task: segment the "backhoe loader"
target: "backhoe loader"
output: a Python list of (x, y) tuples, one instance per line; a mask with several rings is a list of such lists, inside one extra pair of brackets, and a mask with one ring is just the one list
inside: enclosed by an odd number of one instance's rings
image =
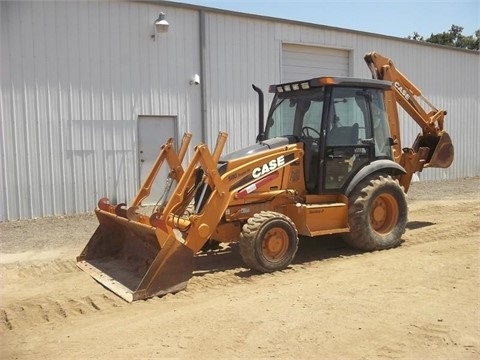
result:
[[(365, 55), (365, 60), (371, 71), (373, 79), (322, 77), (270, 86), (269, 91), (275, 95), (265, 122), (263, 118), (263, 92), (256, 87), (260, 103), (259, 131), (256, 144), (222, 156), (228, 134), (220, 132), (213, 153), (203, 144), (197, 145), (187, 166), (182, 165), (192, 134), (185, 134), (177, 152), (172, 138), (164, 144), (149, 174), (131, 204), (111, 204), (107, 198), (101, 198), (95, 211), (100, 225), (77, 259), (77, 266), (128, 302), (183, 290), (192, 274), (194, 257), (207, 242), (239, 243), (240, 254), (247, 267), (260, 272), (271, 272), (284, 269), (291, 263), (297, 250), (299, 236), (323, 238), (319, 235), (340, 234), (350, 246), (367, 251), (391, 248), (399, 244), (407, 223), (407, 207), (405, 195), (414, 173), (429, 167), (448, 168), (454, 159), (452, 141), (444, 128), (445, 110), (435, 108), (403, 74), (396, 69), (392, 61), (375, 52)], [(165, 196), (155, 207), (150, 216), (141, 213), (142, 202), (148, 195), (161, 166), (168, 166)], [(421, 131), (411, 148), (402, 148), (397, 103), (420, 125)]]

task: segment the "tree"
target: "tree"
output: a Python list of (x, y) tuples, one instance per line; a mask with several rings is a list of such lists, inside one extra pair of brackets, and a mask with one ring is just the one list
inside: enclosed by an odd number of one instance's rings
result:
[(462, 34), (464, 28), (453, 24), (451, 27), (451, 29), (446, 32), (436, 34), (432, 34), (426, 39), (415, 31), (413, 36), (408, 36), (408, 39), (419, 41), (423, 41), (447, 46), (473, 50), (479, 50), (480, 29), (475, 30), (475, 35), (466, 36)]

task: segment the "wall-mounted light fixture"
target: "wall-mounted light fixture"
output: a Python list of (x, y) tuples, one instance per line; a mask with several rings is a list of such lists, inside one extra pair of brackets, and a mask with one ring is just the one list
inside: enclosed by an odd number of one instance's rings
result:
[(161, 12), (160, 11), (158, 18), (154, 21), (153, 28), (153, 33), (151, 36), (152, 40), (155, 41), (156, 35), (158, 33), (168, 32), (169, 23), (167, 22), (165, 13)]
[(199, 85), (200, 83), (200, 76), (198, 74), (194, 74), (190, 81), (190, 85)]

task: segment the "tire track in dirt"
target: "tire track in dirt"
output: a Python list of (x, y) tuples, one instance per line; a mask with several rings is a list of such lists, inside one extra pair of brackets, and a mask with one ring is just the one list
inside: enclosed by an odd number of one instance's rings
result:
[[(25, 298), (20, 296), (0, 309), (0, 331), (17, 330), (52, 322), (65, 321), (77, 316), (94, 316), (100, 312), (118, 311), (128, 304), (114, 294), (103, 288), (77, 268), (73, 259), (56, 259), (52, 261), (39, 264), (18, 263), (1, 265), (2, 278), (18, 281), (18, 286), (30, 286), (35, 283), (41, 282), (46, 284), (61, 281), (66, 284), (89, 283), (86, 287), (63, 289), (58, 293), (59, 286), (40, 288), (36, 295)], [(367, 258), (377, 253), (361, 253), (350, 249), (338, 238), (333, 237), (325, 239), (309, 239), (300, 242), (299, 250), (294, 263), (285, 270), (273, 273), (259, 274), (248, 269), (242, 264), (237, 244), (233, 244), (218, 252), (196, 257), (195, 275), (191, 278), (186, 290), (172, 296), (178, 299), (191, 298), (207, 291), (222, 290), (243, 284), (254, 283), (270, 278), (280, 278), (290, 272), (298, 272), (309, 270), (351, 257)], [(448, 215), (455, 214), (453, 219), (444, 217), (445, 204), (441, 202), (416, 202), (411, 205), (410, 221), (404, 236), (404, 241), (399, 248), (414, 246), (431, 242), (447, 240), (457, 236), (468, 236), (480, 230), (480, 211), (479, 200), (460, 200), (452, 209), (449, 201)], [(170, 296), (146, 300), (146, 306), (158, 306), (157, 302), (169, 301)], [(396, 249), (382, 251), (396, 251)]]
[(20, 263), (5, 264), (0, 266), (2, 281), (11, 285), (4, 290), (5, 294), (0, 311), (0, 331), (13, 330), (34, 326), (44, 323), (60, 321), (81, 315), (85, 315), (122, 306), (124, 302), (120, 298), (104, 289), (93, 280), (77, 268), (73, 259), (55, 259), (55, 260), (38, 264)]
[(405, 241), (401, 246), (410, 246), (423, 243), (448, 240), (457, 237), (469, 236), (480, 231), (480, 202), (477, 198), (473, 200), (465, 200), (455, 203), (453, 209), (451, 202), (445, 204), (441, 201), (435, 202), (422, 202), (413, 204), (410, 217), (412, 220), (407, 223), (407, 231), (403, 237)]
[(43, 297), (23, 300), (1, 309), (0, 331), (11, 330), (18, 330), (26, 327), (30, 327), (51, 322), (64, 321), (76, 316), (89, 315), (102, 311), (123, 306), (122, 301), (124, 300), (116, 299), (115, 295), (96, 294), (89, 296), (82, 296), (78, 298), (61, 296), (54, 298), (48, 297)]
[[(58, 260), (53, 262), (35, 266), (8, 266), (11, 272), (18, 271), (21, 275), (21, 281), (25, 284), (36, 281), (55, 282), (55, 275), (62, 275), (62, 281), (69, 283), (82, 282), (88, 282), (88, 291), (94, 289), (95, 293), (88, 293), (82, 288), (69, 292), (65, 289), (58, 294), (54, 294), (47, 289), (36, 296), (20, 299), (0, 309), (1, 313), (0, 331), (13, 330), (36, 326), (51, 322), (66, 321), (77, 316), (94, 316), (99, 313), (116, 311), (130, 305), (109, 291), (103, 288), (92, 279), (76, 268), (73, 260), (62, 261)], [(159, 306), (158, 302), (169, 301), (173, 299), (194, 298), (198, 295), (210, 291), (225, 291), (225, 289), (243, 284), (255, 283), (264, 279), (281, 277), (286, 273), (299, 271), (313, 266), (315, 262), (295, 264), (284, 270), (273, 273), (259, 274), (241, 266), (240, 256), (235, 250), (227, 254), (225, 259), (222, 255), (210, 257), (207, 263), (203, 262), (201, 270), (196, 272), (190, 280), (187, 289), (176, 294), (145, 300), (145, 306)], [(209, 266), (212, 270), (205, 272), (204, 268)]]
[(43, 278), (46, 276), (50, 276), (54, 274), (63, 274), (76, 272), (78, 270), (73, 259), (56, 259), (50, 262), (44, 262), (40, 264), (16, 263), (5, 264), (0, 266), (2, 270), (2, 275), (11, 278), (24, 279), (39, 278)]
[[(432, 242), (442, 241), (457, 237), (468, 237), (480, 230), (480, 203), (478, 199), (458, 201), (452, 210), (450, 202), (416, 202), (412, 208), (410, 214), (411, 221), (407, 227), (407, 231), (403, 236), (403, 243), (397, 248), (371, 252), (358, 252), (347, 247), (339, 238), (319, 239), (307, 240), (300, 243), (296, 259), (286, 270), (272, 273), (259, 274), (242, 266), (238, 252), (234, 246), (229, 259), (225, 260), (229, 263), (235, 262), (240, 266), (220, 271), (194, 276), (189, 282), (186, 293), (193, 298), (198, 291), (204, 291), (209, 288), (223, 288), (256, 281), (268, 277), (280, 277), (289, 272), (301, 271), (330, 262), (341, 261), (345, 258), (364, 258), (377, 255), (377, 253), (395, 251), (404, 247), (410, 247)], [(444, 216), (445, 213), (454, 214), (454, 218)], [(217, 264), (213, 261), (209, 264), (213, 268)], [(450, 206), (446, 212), (446, 206)]]

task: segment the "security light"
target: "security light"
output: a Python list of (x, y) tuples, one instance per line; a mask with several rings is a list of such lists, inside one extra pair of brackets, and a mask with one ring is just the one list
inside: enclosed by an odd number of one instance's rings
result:
[(165, 13), (161, 12), (160, 11), (158, 18), (156, 19), (154, 24), (155, 30), (158, 33), (167, 32), (168, 30), (169, 24), (165, 18), (166, 17)]

